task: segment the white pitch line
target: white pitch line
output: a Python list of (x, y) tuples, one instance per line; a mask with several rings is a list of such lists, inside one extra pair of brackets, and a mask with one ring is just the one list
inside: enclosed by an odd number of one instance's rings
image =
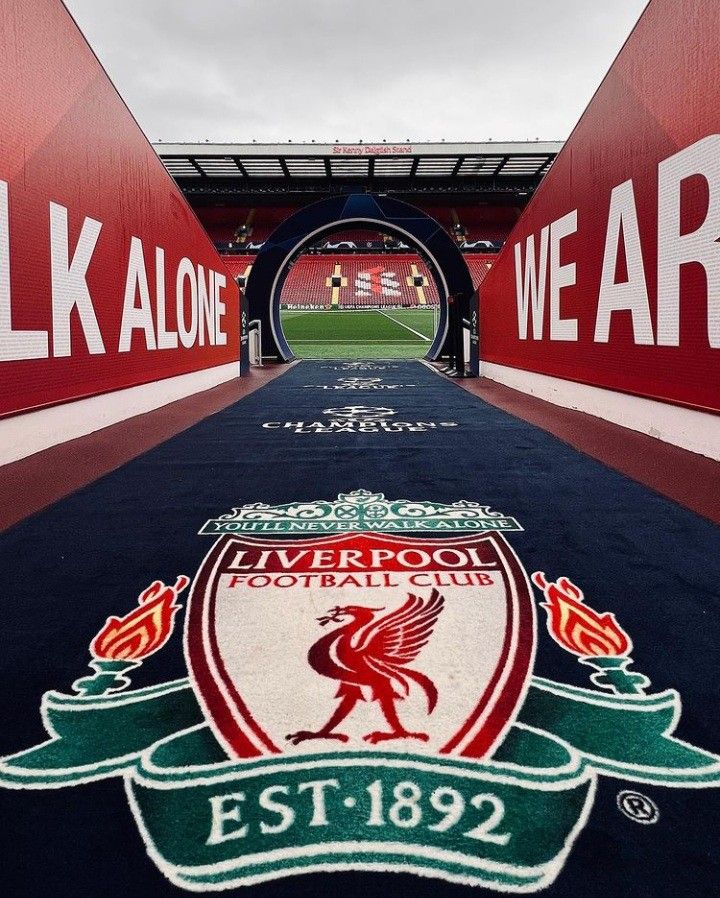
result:
[(427, 342), (432, 342), (431, 339), (400, 321), (399, 321), (381, 310), (375, 310), (387, 318), (397, 324), (414, 334)]

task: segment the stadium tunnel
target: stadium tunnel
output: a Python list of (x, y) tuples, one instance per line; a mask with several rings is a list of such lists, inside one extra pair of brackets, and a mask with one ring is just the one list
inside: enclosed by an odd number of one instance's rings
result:
[(262, 324), (262, 356), (288, 362), (295, 359), (282, 327), (280, 310), (282, 289), (292, 262), (304, 249), (331, 233), (351, 227), (371, 227), (396, 237), (411, 246), (426, 260), (437, 288), (440, 304), (439, 325), (425, 359), (453, 358), (457, 370), (464, 370), (465, 364), (462, 326), (469, 316), (474, 290), (471, 275), (460, 250), (451, 237), (435, 219), (414, 206), (383, 195), (354, 194), (325, 199), (304, 207), (281, 223), (265, 241), (255, 260), (245, 290), (249, 316)]

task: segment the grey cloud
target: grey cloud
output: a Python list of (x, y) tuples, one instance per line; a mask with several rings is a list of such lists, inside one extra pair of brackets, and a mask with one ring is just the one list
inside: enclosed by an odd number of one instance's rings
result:
[(380, 140), (565, 138), (645, 5), (644, 0), (543, 0), (454, 0), (312, 0), (301, 3), (279, 0), (65, 0), (69, 8), (149, 137), (168, 141), (197, 140)]

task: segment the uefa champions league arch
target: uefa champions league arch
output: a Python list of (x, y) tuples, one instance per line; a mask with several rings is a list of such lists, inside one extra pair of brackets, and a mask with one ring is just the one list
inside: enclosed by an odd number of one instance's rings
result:
[[(292, 260), (307, 247), (338, 230), (357, 227), (376, 229), (396, 237), (416, 250), (427, 262), (440, 297), (440, 312), (438, 328), (426, 357), (429, 361), (451, 353), (454, 315), (466, 317), (473, 293), (472, 279), (464, 258), (451, 237), (436, 220), (424, 212), (402, 201), (384, 195), (354, 194), (329, 198), (306, 206), (288, 218), (273, 231), (264, 243), (257, 256), (247, 283), (246, 294), (251, 319), (259, 319), (262, 324), (263, 356), (292, 361), (294, 356), (283, 331), (280, 312), (281, 293)], [(458, 298), (452, 306), (447, 300), (450, 296)]]

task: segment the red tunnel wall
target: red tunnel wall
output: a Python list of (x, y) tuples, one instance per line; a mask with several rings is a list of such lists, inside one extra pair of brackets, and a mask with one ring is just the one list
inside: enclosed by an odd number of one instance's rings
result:
[[(720, 4), (715, 0), (652, 0), (554, 164), (509, 237), (480, 291), (481, 349), (482, 360), (698, 408), (720, 411), (720, 244), (712, 241), (720, 236), (720, 139), (708, 136), (720, 134), (720, 54), (716, 51), (720, 28)], [(521, 272), (524, 278), (527, 236), (534, 235), (537, 274), (539, 267), (542, 229), (577, 209), (577, 231), (559, 240), (559, 265), (576, 264), (575, 283), (559, 289), (559, 316), (577, 321), (577, 340), (550, 339), (550, 253), (548, 249), (544, 318), (541, 339), (534, 339), (531, 313), (526, 338), (521, 340), (516, 282), (516, 245), (521, 246)], [(631, 277), (636, 320), (628, 309), (611, 313), (608, 343), (595, 339), (612, 190), (632, 179), (642, 265), (633, 247), (632, 197), (627, 186), (620, 189), (626, 201), (620, 234), (607, 240), (609, 281), (621, 283)], [(688, 234), (706, 225), (702, 242), (711, 271), (709, 292), (705, 268), (696, 261), (679, 265), (679, 335), (674, 346), (672, 284), (674, 238), (664, 228), (658, 251), (658, 209), (662, 205), (664, 220), (679, 203), (679, 226), (672, 234)], [(668, 172), (686, 160), (685, 179)], [(658, 285), (665, 297), (658, 315)], [(641, 270), (646, 280), (647, 305), (643, 294)], [(658, 255), (665, 261), (658, 277)], [(613, 292), (604, 289), (605, 305)]]
[[(148, 382), (236, 361), (239, 355), (238, 290), (198, 220), (167, 173), (60, 0), (4, 0), (0, 5), (0, 34), (4, 34), (0, 65), (0, 402), (1, 415)], [(86, 217), (102, 224), (86, 270), (86, 281), (104, 352), (90, 353), (77, 306), (69, 313), (70, 355), (63, 355), (65, 307), (78, 285), (63, 288), (62, 257), (64, 241), (69, 263), (73, 258)], [(119, 351), (132, 236), (141, 239), (150, 301), (145, 313), (137, 285), (133, 301), (143, 325), (132, 330), (129, 350)], [(160, 343), (156, 286), (156, 246), (165, 250), (165, 344), (177, 329), (176, 276), (181, 259), (188, 258), (182, 303), (188, 347), (148, 349), (148, 343)], [(199, 265), (207, 285), (210, 271), (226, 309), (216, 308), (225, 345), (210, 345), (215, 333), (214, 300), (208, 299), (208, 313), (203, 312), (204, 345), (192, 333), (190, 267), (197, 277)], [(67, 241), (62, 236), (62, 210), (56, 210), (55, 268), (51, 261), (50, 202), (67, 209)], [(48, 358), (30, 357), (42, 354), (43, 333), (47, 333)]]

